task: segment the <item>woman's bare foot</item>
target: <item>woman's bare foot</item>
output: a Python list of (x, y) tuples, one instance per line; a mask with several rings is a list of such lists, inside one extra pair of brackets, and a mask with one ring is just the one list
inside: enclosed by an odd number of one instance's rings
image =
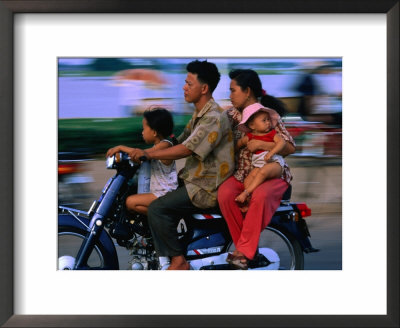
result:
[(232, 253), (228, 253), (227, 257), (226, 262), (231, 263), (233, 259), (237, 257), (237, 256), (241, 254), (238, 250), (234, 250)]
[(235, 249), (232, 253), (233, 256), (237, 256), (241, 254), (238, 250)]
[(171, 263), (167, 270), (189, 270), (190, 268), (190, 264), (188, 263), (183, 255), (178, 255), (180, 256), (175, 256), (171, 258)]

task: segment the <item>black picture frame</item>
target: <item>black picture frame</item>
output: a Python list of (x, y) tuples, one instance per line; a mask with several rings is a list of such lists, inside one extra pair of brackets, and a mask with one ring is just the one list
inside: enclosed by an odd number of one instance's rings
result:
[[(3, 153), (0, 169), (0, 208), (1, 212), (0, 229), (0, 325), (7, 327), (154, 327), (160, 326), (183, 327), (223, 327), (351, 327), (399, 327), (399, 162), (399, 53), (399, 1), (393, 0), (222, 0), (206, 0), (193, 2), (181, 0), (95, 0), (91, 1), (53, 0), (24, 1), (16, 0), (0, 0), (0, 62), (2, 66), (0, 77), (0, 148)], [(150, 316), (110, 315), (14, 315), (13, 228), (14, 201), (13, 184), (14, 168), (13, 156), (20, 155), (13, 145), (14, 122), (13, 103), (13, 30), (14, 14), (21, 13), (130, 13), (136, 13), (330, 13), (385, 13), (387, 18), (387, 155), (387, 315), (306, 315), (302, 316), (294, 315), (285, 316), (273, 315), (230, 316), (218, 315), (209, 316), (197, 315)]]

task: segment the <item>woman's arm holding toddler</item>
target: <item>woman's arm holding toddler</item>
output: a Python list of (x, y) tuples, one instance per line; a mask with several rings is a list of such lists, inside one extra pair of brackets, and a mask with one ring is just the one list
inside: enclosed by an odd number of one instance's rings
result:
[(267, 163), (274, 155), (279, 154), (283, 151), (286, 145), (286, 143), (284, 139), (280, 136), (277, 133), (274, 137), (274, 146), (267, 154), (264, 159)]

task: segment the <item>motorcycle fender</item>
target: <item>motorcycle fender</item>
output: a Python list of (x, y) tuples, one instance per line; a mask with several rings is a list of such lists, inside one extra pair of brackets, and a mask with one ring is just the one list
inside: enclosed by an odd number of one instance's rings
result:
[[(70, 226), (88, 231), (89, 231), (89, 226), (90, 220), (81, 216), (77, 216), (77, 220), (73, 215), (67, 214), (58, 214), (58, 226)], [(113, 260), (114, 264), (117, 268), (119, 267), (117, 251), (111, 237), (104, 228), (99, 238), (99, 240), (104, 247), (108, 250), (108, 254)]]
[(275, 227), (279, 229), (283, 229), (285, 230), (297, 239), (301, 246), (303, 251), (306, 253), (308, 253), (314, 249), (311, 244), (311, 242), (308, 236), (304, 231), (303, 229), (300, 229), (296, 222), (292, 221), (284, 220), (282, 220), (280, 216), (273, 216), (272, 221), (271, 219), (270, 225)]

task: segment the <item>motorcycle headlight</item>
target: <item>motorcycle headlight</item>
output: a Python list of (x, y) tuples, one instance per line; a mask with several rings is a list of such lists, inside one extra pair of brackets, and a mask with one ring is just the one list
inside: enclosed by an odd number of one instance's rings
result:
[(120, 167), (124, 167), (122, 166), (128, 165), (132, 167), (136, 164), (135, 163), (131, 161), (127, 153), (119, 152), (114, 155), (106, 159), (106, 168), (109, 169), (115, 169), (119, 166)]
[(108, 157), (106, 160), (106, 168), (109, 169), (113, 169), (114, 167), (115, 160), (115, 156), (110, 156), (112, 157)]

